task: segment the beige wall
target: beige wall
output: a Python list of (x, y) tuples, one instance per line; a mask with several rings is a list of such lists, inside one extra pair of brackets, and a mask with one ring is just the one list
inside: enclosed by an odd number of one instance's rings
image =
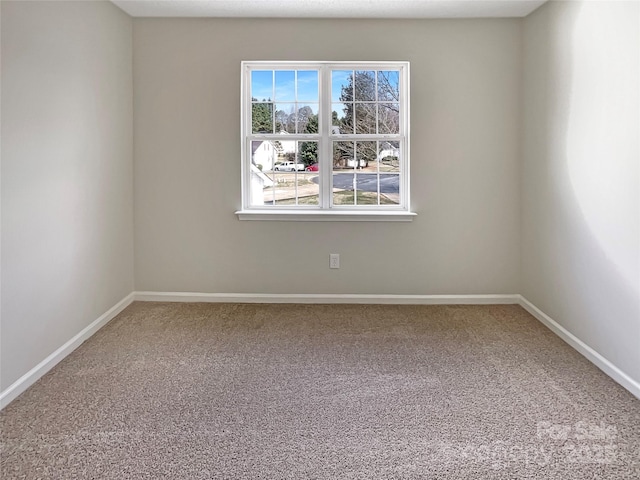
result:
[(522, 190), (522, 294), (539, 308), (634, 379), (640, 383), (640, 169), (639, 131), (640, 101), (638, 97), (640, 51), (640, 4), (636, 2), (550, 2), (524, 20), (524, 100)]
[[(135, 236), (136, 290), (147, 291), (282, 293), (461, 294), (519, 293), (519, 109), (521, 58), (521, 21), (517, 19), (432, 21), (198, 19), (134, 19)], [(411, 200), (418, 217), (410, 224), (350, 223), (239, 222), (233, 212), (240, 208), (240, 61), (261, 59), (288, 60), (407, 60), (411, 62)], [(328, 270), (328, 253), (341, 253), (341, 270)]]
[(109, 2), (2, 2), (1, 64), (2, 69), (1, 224), (1, 262), (2, 266), (0, 391), (6, 388), (131, 292), (133, 288), (132, 45), (132, 20)]

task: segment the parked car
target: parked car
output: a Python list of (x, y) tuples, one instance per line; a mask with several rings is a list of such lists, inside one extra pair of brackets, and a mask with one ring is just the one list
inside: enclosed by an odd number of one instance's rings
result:
[(289, 162), (284, 162), (275, 166), (274, 170), (277, 171), (289, 171), (287, 172), (296, 171), (304, 171), (305, 167), (303, 163), (298, 163), (287, 161)]
[(308, 171), (313, 172), (319, 171), (319, 164), (317, 163), (315, 163), (310, 165), (304, 170)]

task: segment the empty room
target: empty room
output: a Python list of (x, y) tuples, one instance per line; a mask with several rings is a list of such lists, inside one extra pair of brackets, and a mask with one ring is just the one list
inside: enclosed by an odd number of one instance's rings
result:
[(0, 479), (147, 478), (206, 479), (640, 479), (640, 1), (480, 0), (142, 0), (44, 1), (0, 0), (1, 43), (0, 124)]

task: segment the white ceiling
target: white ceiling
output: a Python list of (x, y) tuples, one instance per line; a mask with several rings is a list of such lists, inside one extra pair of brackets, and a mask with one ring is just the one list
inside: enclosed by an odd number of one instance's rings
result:
[(524, 17), (544, 3), (547, 0), (111, 0), (129, 15), (136, 17), (246, 17), (301, 18), (466, 18), (489, 17)]

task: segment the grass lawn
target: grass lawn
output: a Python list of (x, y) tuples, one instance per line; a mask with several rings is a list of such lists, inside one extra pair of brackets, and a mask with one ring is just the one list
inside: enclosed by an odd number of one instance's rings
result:
[[(340, 191), (333, 193), (333, 201), (334, 205), (354, 205), (354, 191)], [(377, 192), (369, 192), (357, 191), (357, 205), (377, 205)], [(298, 199), (298, 205), (318, 205), (318, 195), (310, 195), (312, 196), (300, 197)], [(295, 205), (295, 198), (290, 198), (275, 201), (277, 205)], [(382, 194), (380, 196), (380, 205), (396, 205), (397, 203), (391, 200)]]

